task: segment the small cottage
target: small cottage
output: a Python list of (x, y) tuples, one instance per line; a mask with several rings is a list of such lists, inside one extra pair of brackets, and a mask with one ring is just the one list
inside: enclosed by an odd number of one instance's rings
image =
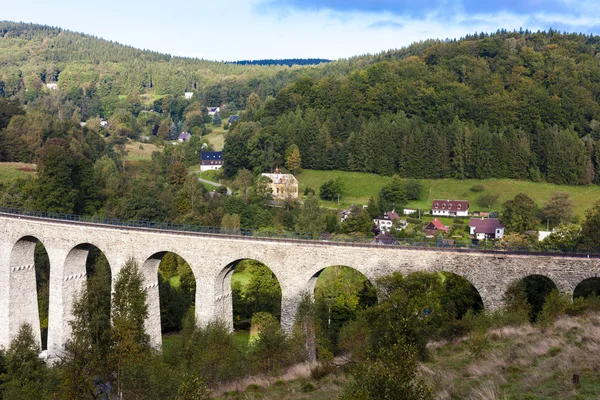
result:
[(436, 236), (440, 233), (444, 233), (443, 234), (447, 233), (448, 229), (443, 223), (436, 218), (424, 227), (424, 231), (426, 235), (426, 237), (431, 238), (435, 237)]
[(471, 218), (469, 223), (470, 235), (477, 239), (502, 239), (504, 232), (504, 225), (496, 218)]

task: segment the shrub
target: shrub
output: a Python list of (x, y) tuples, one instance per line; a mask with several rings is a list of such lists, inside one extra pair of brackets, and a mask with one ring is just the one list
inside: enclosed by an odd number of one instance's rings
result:
[(325, 364), (327, 365), (319, 365), (311, 369), (311, 378), (318, 381), (326, 377), (331, 374), (335, 371), (334, 366), (330, 364)]
[(420, 225), (423, 224), (423, 221), (417, 218), (409, 217), (408, 218), (407, 216), (406, 221), (411, 224), (416, 224)]
[(562, 293), (556, 290), (552, 290), (546, 297), (542, 310), (538, 316), (537, 321), (542, 328), (548, 328), (557, 318), (565, 313), (569, 304), (569, 298), (566, 293)]
[(316, 390), (316, 387), (312, 384), (309, 382), (303, 382), (300, 387), (300, 391), (303, 393), (307, 393), (312, 392)]
[(587, 309), (588, 307), (588, 302), (583, 297), (579, 297), (579, 298), (574, 299), (572, 303), (567, 305), (565, 312), (567, 315), (574, 316), (580, 315), (584, 313)]
[(340, 197), (343, 193), (344, 187), (343, 181), (339, 178), (335, 178), (328, 181), (321, 185), (319, 195), (321, 199), (326, 200), (334, 200), (339, 195)]
[(469, 338), (467, 342), (467, 347), (471, 357), (477, 359), (489, 352), (491, 345), (489, 338), (489, 336), (486, 331), (478, 330), (469, 335)]
[(481, 192), (485, 190), (485, 186), (482, 184), (477, 184), (473, 186), (469, 189), (473, 192)]

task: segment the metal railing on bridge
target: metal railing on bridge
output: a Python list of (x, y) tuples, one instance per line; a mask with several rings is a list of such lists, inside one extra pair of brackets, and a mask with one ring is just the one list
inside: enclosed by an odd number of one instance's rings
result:
[(520, 255), (537, 255), (590, 258), (600, 258), (600, 247), (596, 249), (561, 248), (548, 246), (508, 247), (496, 241), (481, 241), (478, 245), (458, 243), (447, 245), (441, 244), (434, 239), (430, 240), (402, 238), (395, 239), (392, 243), (374, 242), (373, 238), (347, 236), (343, 235), (300, 233), (281, 231), (244, 229), (231, 229), (190, 224), (180, 224), (168, 222), (136, 221), (128, 221), (112, 218), (27, 210), (4, 207), (0, 207), (0, 214), (6, 214), (34, 219), (43, 219), (80, 224), (112, 226), (121, 228), (166, 231), (184, 234), (204, 235), (252, 240), (297, 241), (327, 245), (376, 247), (395, 248), (411, 248), (426, 249), (438, 251), (461, 251), (483, 253), (494, 253)]

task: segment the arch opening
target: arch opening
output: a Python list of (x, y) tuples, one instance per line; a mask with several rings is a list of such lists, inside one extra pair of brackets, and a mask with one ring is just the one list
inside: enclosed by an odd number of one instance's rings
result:
[(543, 275), (533, 274), (525, 277), (513, 283), (507, 290), (505, 294), (505, 303), (507, 302), (518, 301), (519, 297), (524, 297), (530, 307), (530, 321), (535, 322), (545, 303), (546, 296), (553, 290), (557, 290), (557, 285), (548, 277)]
[(588, 298), (594, 296), (600, 296), (600, 277), (591, 277), (593, 278), (588, 278), (580, 282), (576, 287), (573, 294), (573, 299), (582, 298)]
[(354, 268), (339, 265), (337, 266), (330, 266), (321, 270), (314, 275), (309, 283), (309, 290), (314, 296), (315, 316), (320, 329), (320, 345), (334, 354), (338, 352), (339, 337), (342, 327), (357, 317), (360, 311), (377, 304), (377, 296), (375, 288), (366, 276)]
[(190, 266), (186, 260), (177, 254), (172, 252), (162, 252), (156, 254), (153, 258), (160, 260), (157, 271), (161, 330), (164, 345), (168, 346), (182, 329), (187, 314), (194, 316), (196, 296), (196, 279)]
[(451, 272), (443, 271), (438, 273), (442, 282), (443, 289), (440, 300), (443, 311), (450, 319), (460, 320), (470, 311), (474, 313), (478, 313), (484, 310), (484, 305), (483, 300), (479, 292), (473, 284), (466, 278), (460, 275)]
[(49, 296), (50, 262), (48, 254), (42, 242), (33, 236), (27, 236), (18, 240), (13, 247), (10, 258), (10, 276), (9, 281), (10, 299), (9, 332), (11, 336), (15, 334), (21, 324), (26, 323), (31, 325), (38, 338), (41, 350), (47, 350), (49, 311)]
[[(65, 263), (63, 275), (63, 321), (68, 321), (72, 319), (74, 313), (80, 313), (79, 320), (87, 324), (92, 335), (91, 340), (100, 350), (103, 354), (107, 354), (110, 343), (112, 276), (111, 267), (104, 253), (95, 245), (88, 243), (83, 243), (74, 247), (67, 256)], [(65, 335), (62, 340), (67, 340), (71, 334), (68, 325), (64, 323)]]
[(281, 321), (281, 313), (282, 291), (279, 281), (273, 271), (266, 265), (258, 260), (250, 259), (241, 259), (233, 262), (223, 269), (218, 278), (217, 297), (217, 308), (224, 322), (230, 325), (239, 343), (247, 345), (252, 337), (258, 334), (259, 320), (266, 318), (274, 318)]

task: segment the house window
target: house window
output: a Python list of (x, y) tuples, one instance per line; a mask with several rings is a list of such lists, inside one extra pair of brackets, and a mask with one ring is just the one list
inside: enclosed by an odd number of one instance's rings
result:
[(461, 209), (461, 205), (459, 203), (457, 206), (458, 211), (459, 210)]
[(448, 207), (448, 209), (451, 209), (452, 208), (452, 204), (449, 204)]
[(444, 204), (446, 203), (442, 204), (442, 208), (445, 209), (446, 208), (446, 204)]
[(439, 205), (437, 202), (435, 205), (436, 210), (437, 209)]

